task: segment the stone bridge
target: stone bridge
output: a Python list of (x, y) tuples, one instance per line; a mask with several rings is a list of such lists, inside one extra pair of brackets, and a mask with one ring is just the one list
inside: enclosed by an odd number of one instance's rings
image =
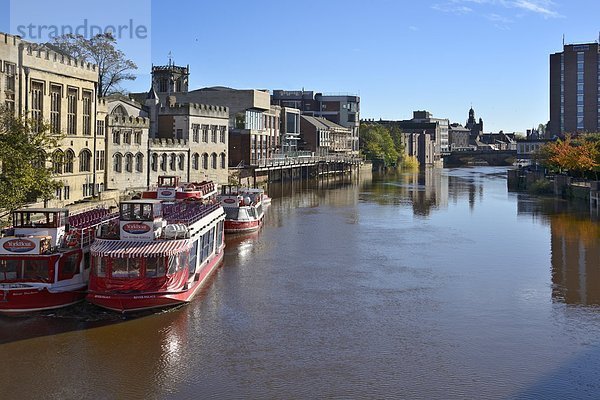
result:
[(497, 151), (487, 150), (482, 151), (454, 151), (448, 154), (444, 158), (444, 167), (456, 167), (480, 165), (499, 166), (508, 166), (513, 165), (516, 160), (517, 150), (501, 150)]

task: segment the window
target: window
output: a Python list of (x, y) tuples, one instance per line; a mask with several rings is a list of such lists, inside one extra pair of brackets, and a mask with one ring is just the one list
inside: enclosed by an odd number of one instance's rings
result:
[(143, 154), (139, 153), (136, 156), (136, 172), (143, 172)]
[(183, 139), (183, 129), (177, 129), (176, 132), (176, 139), (180, 140)]
[(169, 165), (171, 170), (176, 170), (177, 160), (177, 158), (175, 154), (171, 154), (170, 156)]
[(226, 141), (226, 128), (225, 126), (221, 126), (219, 129), (220, 133), (220, 141), (221, 143), (225, 143)]
[(227, 168), (226, 167), (226, 155), (225, 153), (221, 153), (220, 156), (220, 167), (223, 169)]
[(92, 156), (91, 152), (87, 149), (83, 149), (80, 153), (79, 156), (80, 160), (79, 169), (80, 172), (89, 172), (91, 169), (91, 160)]
[(105, 169), (105, 151), (103, 150), (99, 150), (101, 151), (96, 151), (96, 170), (101, 171)]
[(63, 196), (65, 200), (68, 200), (70, 197), (70, 186), (64, 186), (63, 189), (64, 196)]
[(163, 78), (159, 80), (159, 92), (167, 92), (168, 90), (169, 83), (167, 78)]
[(192, 126), (193, 138), (193, 142), (198, 143), (199, 143), (199, 139), (200, 133), (199, 134), (200, 126), (197, 124), (193, 124)]
[(123, 143), (126, 144), (131, 144), (131, 131), (128, 130), (123, 133)]
[(77, 105), (77, 100), (78, 90), (76, 89), (69, 88), (67, 98), (68, 103), (67, 108), (67, 134), (72, 135), (76, 135), (77, 133), (76, 129), (77, 125), (76, 121)]
[(43, 118), (43, 102), (44, 84), (40, 82), (31, 82), (31, 117), (33, 121), (34, 125), (33, 127), (34, 131), (38, 132), (42, 124)]
[(211, 167), (212, 169), (216, 169), (217, 167), (217, 155), (216, 153), (212, 153), (211, 156)]
[(83, 116), (83, 135), (92, 135), (91, 128), (91, 111), (92, 97), (92, 93), (88, 91), (83, 91), (82, 96), (83, 108), (82, 112)]
[(97, 135), (100, 136), (104, 136), (105, 129), (105, 125), (104, 121), (98, 120), (97, 123)]
[(211, 142), (216, 143), (217, 141), (217, 126), (213, 125), (211, 127)]
[(208, 159), (209, 157), (207, 153), (204, 153), (202, 156), (202, 166), (204, 170), (208, 169)]
[(135, 278), (140, 277), (141, 273), (141, 268), (144, 258), (111, 258), (111, 274), (112, 278)]
[(9, 63), (5, 63), (5, 104), (7, 109), (14, 111), (15, 109), (15, 93), (16, 71), (16, 65)]
[(145, 277), (149, 278), (160, 277), (165, 275), (165, 259), (161, 257), (149, 257), (145, 259)]
[(62, 90), (61, 86), (55, 85), (51, 85), (51, 105), (50, 116), (51, 132), (56, 134), (60, 132), (61, 128), (61, 104)]
[(79, 252), (75, 251), (70, 254), (63, 256), (59, 264), (58, 280), (64, 280), (73, 278), (74, 275), (79, 273), (79, 270), (81, 257)]
[(113, 170), (116, 172), (122, 172), (122, 156), (120, 153), (116, 153), (113, 157)]
[(153, 152), (151, 162), (151, 167), (153, 171), (158, 171), (158, 156), (155, 152), (154, 154)]
[(52, 158), (52, 163), (53, 173), (56, 174), (62, 174), (63, 172), (64, 153), (60, 150), (57, 150), (53, 153)]
[(125, 155), (125, 168), (126, 172), (132, 172), (133, 170), (133, 155), (129, 153)]
[(209, 126), (207, 125), (202, 125), (202, 142), (207, 143), (208, 143), (208, 134)]
[(135, 131), (134, 136), (134, 140), (135, 144), (141, 145), (142, 143), (142, 132), (140, 131)]
[(178, 169), (180, 170), (184, 170), (185, 166), (185, 157), (182, 153), (178, 158)]
[(75, 155), (73, 151), (74, 150), (68, 149), (65, 154), (64, 171), (66, 173), (73, 173), (73, 167)]
[(114, 129), (113, 132), (113, 143), (116, 144), (120, 144), (120, 131), (118, 129)]
[(198, 153), (194, 153), (192, 156), (192, 167), (194, 170), (198, 170), (199, 168), (199, 155)]
[(167, 156), (166, 154), (162, 154), (161, 157), (161, 170), (163, 171), (167, 171)]

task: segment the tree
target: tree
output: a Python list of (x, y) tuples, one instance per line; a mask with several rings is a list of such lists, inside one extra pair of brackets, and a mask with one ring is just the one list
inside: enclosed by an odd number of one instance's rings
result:
[(573, 141), (571, 136), (567, 135), (564, 140), (558, 140), (542, 146), (538, 155), (543, 165), (553, 170), (557, 170), (561, 172), (566, 171), (573, 173), (579, 172), (583, 177), (585, 174), (596, 173), (600, 172), (600, 152), (596, 136), (583, 137)]
[(102, 97), (114, 93), (119, 92), (119, 84), (128, 80), (135, 80), (135, 75), (130, 72), (137, 69), (136, 63), (126, 58), (124, 53), (120, 50), (116, 49), (116, 40), (111, 33), (102, 33), (87, 39), (83, 35), (68, 34), (55, 37), (52, 45), (60, 51), (65, 53), (72, 57), (96, 64), (99, 72), (98, 95)]
[[(16, 117), (12, 112), (5, 110), (0, 110), (0, 202), (2, 209), (10, 211), (20, 207), (30, 201), (34, 201), (39, 198), (46, 200), (52, 199), (56, 188), (60, 187), (60, 183), (52, 180), (52, 170), (46, 166), (52, 149), (57, 147), (60, 137), (51, 133), (50, 125), (43, 124), (21, 117)], [(32, 126), (36, 126), (38, 129), (32, 130)]]
[(376, 124), (362, 124), (360, 128), (360, 146), (363, 153), (368, 159), (373, 160), (379, 159), (383, 160), (386, 166), (393, 165), (397, 165), (399, 154), (389, 130), (384, 126)]

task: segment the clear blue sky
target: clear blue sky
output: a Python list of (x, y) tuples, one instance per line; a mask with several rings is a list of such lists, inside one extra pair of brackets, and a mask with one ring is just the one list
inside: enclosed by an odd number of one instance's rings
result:
[[(147, 90), (149, 86), (149, 63), (165, 64), (171, 51), (177, 64), (191, 64), (191, 87), (222, 85), (238, 88), (304, 89), (325, 92), (351, 92), (361, 95), (361, 118), (408, 119), (414, 109), (427, 109), (437, 117), (445, 117), (464, 124), (469, 107), (473, 105), (477, 116), (484, 119), (486, 131), (521, 131), (548, 120), (548, 54), (561, 50), (563, 33), (567, 42), (590, 42), (598, 39), (600, 6), (599, 0), (442, 0), (420, 1), (380, 0), (307, 0), (300, 2), (277, 0), (202, 1), (180, 0), (176, 2), (151, 1), (151, 38), (148, 49), (131, 57), (143, 67), (137, 81), (126, 87), (132, 90)], [(101, 13), (109, 18), (118, 14), (129, 1), (111, 0), (107, 2), (79, 2), (91, 18)], [(9, 0), (0, 0), (0, 30), (10, 32)], [(58, 16), (73, 7), (58, 7), (52, 2)], [(86, 9), (92, 5), (107, 5), (104, 11)], [(123, 12), (134, 19), (138, 14), (132, 10)], [(36, 15), (36, 8), (28, 7), (30, 17)]]

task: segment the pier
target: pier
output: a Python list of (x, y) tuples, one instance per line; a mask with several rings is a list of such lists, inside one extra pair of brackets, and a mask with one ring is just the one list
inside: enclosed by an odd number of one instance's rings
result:
[(296, 156), (269, 158), (258, 160), (253, 165), (240, 166), (240, 180), (252, 178), (254, 187), (258, 181), (266, 181), (270, 182), (279, 181), (300, 179), (319, 178), (324, 178), (330, 176), (351, 174), (356, 171), (364, 162), (362, 158), (343, 155), (313, 156), (311, 155), (299, 155)]

